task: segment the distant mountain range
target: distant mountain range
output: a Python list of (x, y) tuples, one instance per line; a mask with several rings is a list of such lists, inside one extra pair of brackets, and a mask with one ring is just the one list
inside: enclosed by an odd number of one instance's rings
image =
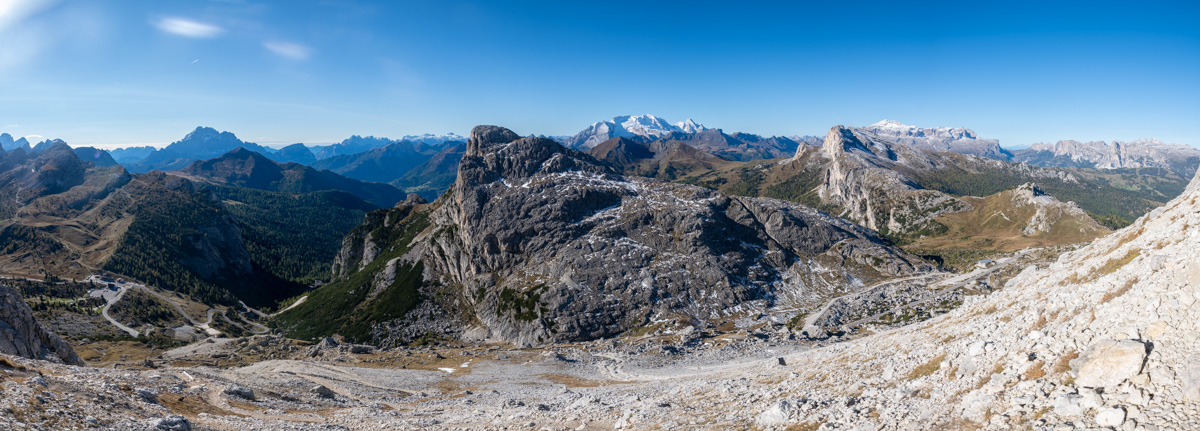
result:
[(308, 165), (315, 163), (317, 159), (315, 154), (306, 145), (297, 143), (283, 147), (276, 152), (264, 155), (279, 163), (293, 162)]
[(636, 143), (646, 143), (659, 140), (671, 140), (683, 142), (698, 149), (732, 160), (749, 160), (785, 157), (792, 155), (801, 144), (819, 144), (818, 138), (812, 137), (762, 137), (758, 135), (743, 133), (727, 134), (721, 130), (709, 128), (690, 119), (673, 124), (652, 115), (640, 115), (638, 116), (621, 116), (608, 120), (595, 123), (572, 137), (559, 139), (560, 143), (570, 148), (586, 151), (614, 138), (623, 138)]
[(647, 114), (648, 115), (624, 116), (619, 116), (609, 120), (597, 122), (562, 143), (568, 147), (586, 150), (612, 138), (618, 137), (633, 138), (645, 138), (658, 139), (675, 132), (694, 133), (708, 130), (706, 127), (689, 119), (683, 122), (672, 124), (663, 119)]
[(329, 170), (348, 177), (366, 181), (386, 183), (400, 178), (407, 172), (430, 158), (438, 150), (422, 145), (420, 150), (408, 141), (393, 141), (385, 146), (373, 147), (361, 152), (348, 154), (341, 154), (318, 160), (311, 165), (318, 169)]
[(25, 148), (27, 150), (31, 150), (30, 144), (26, 138), (22, 137), (14, 140), (14, 139), (9, 133), (0, 133), (0, 150), (11, 151), (21, 148)]
[(1157, 139), (1140, 139), (1129, 142), (1114, 141), (1110, 144), (1102, 141), (1081, 142), (1072, 140), (1059, 141), (1053, 144), (1037, 143), (1026, 149), (1014, 151), (1013, 160), (1041, 166), (1078, 167), (1105, 169), (1161, 168), (1170, 170), (1182, 176), (1189, 177), (1200, 167), (1200, 149), (1182, 144), (1167, 144)]
[(112, 150), (108, 150), (112, 157), (119, 163), (123, 165), (130, 163), (139, 161), (144, 159), (152, 153), (157, 151), (156, 147), (148, 146), (134, 146), (130, 147), (119, 148)]
[(35, 277), (50, 275), (77, 279), (98, 270), (111, 271), (164, 288), (176, 290), (204, 302), (234, 303), (236, 298), (262, 307), (293, 295), (314, 280), (326, 279), (344, 234), (360, 222), (367, 211), (405, 199), (404, 193), (386, 184), (367, 183), (294, 163), (278, 164), (255, 152), (239, 147), (219, 157), (194, 163), (180, 171), (131, 174), (104, 151), (87, 147), (72, 148), (58, 139), (0, 153), (0, 212), (0, 272)]
[(175, 142), (160, 150), (156, 150), (148, 154), (144, 159), (134, 162), (128, 162), (123, 165), (131, 172), (146, 172), (152, 170), (174, 170), (183, 168), (196, 161), (216, 157), (240, 147), (263, 154), (269, 154), (275, 152), (266, 147), (238, 139), (232, 132), (221, 132), (209, 127), (198, 127), (181, 140)]
[(426, 200), (431, 201), (435, 200), (453, 184), (457, 176), (458, 166), (466, 148), (466, 142), (458, 142), (447, 146), (420, 165), (413, 168), (398, 179), (388, 183), (409, 193), (416, 193)]
[[(463, 136), (451, 133), (443, 135), (409, 135), (399, 139), (356, 135), (332, 145), (291, 144), (278, 150), (240, 140), (234, 134), (199, 126), (182, 139), (160, 150), (149, 147), (130, 147), (109, 152), (87, 150), (98, 164), (118, 162), (132, 172), (182, 169), (194, 162), (217, 157), (236, 148), (246, 148), (279, 163), (293, 162), (363, 181), (389, 183), (407, 192), (418, 193), (428, 200), (436, 199), (453, 181)], [(1151, 139), (1114, 143), (1063, 141), (1053, 144), (1037, 144), (1027, 149), (1011, 151), (1001, 147), (998, 140), (981, 137), (971, 129), (959, 127), (922, 128), (888, 120), (853, 129), (863, 136), (932, 152), (972, 155), (1045, 167), (1076, 167), (1114, 170), (1152, 168), (1169, 170), (1182, 177), (1190, 177), (1200, 165), (1200, 149), (1182, 145), (1170, 145)], [(636, 169), (661, 169), (660, 178), (689, 170), (680, 168), (693, 160), (689, 157), (665, 156), (670, 142), (683, 144), (692, 149), (733, 162), (784, 158), (822, 146), (824, 137), (812, 136), (770, 137), (711, 128), (690, 119), (674, 123), (652, 115), (626, 115), (594, 123), (573, 136), (553, 138), (569, 148), (588, 151), (619, 137), (622, 149), (629, 146), (655, 147), (653, 168), (646, 159), (635, 158)], [(35, 155), (53, 141), (46, 141), (32, 146), (24, 139), (0, 133), (0, 148), (24, 148), (28, 154)]]
[(321, 160), (341, 155), (349, 155), (361, 153), (374, 148), (383, 147), (400, 141), (398, 141), (386, 138), (370, 136), (363, 137), (358, 135), (354, 135), (338, 143), (324, 146), (314, 146), (310, 147), (317, 160)]
[[(883, 123), (861, 128), (839, 126), (831, 129), (820, 146), (800, 145), (793, 157), (766, 163), (754, 160), (745, 162), (723, 158), (680, 141), (660, 140), (642, 144), (626, 138), (614, 138), (590, 149), (589, 154), (625, 173), (714, 188), (733, 195), (773, 197), (798, 202), (836, 214), (876, 230), (901, 243), (917, 243), (946, 248), (954, 246), (953, 241), (930, 242), (923, 239), (953, 236), (970, 230), (967, 225), (991, 215), (948, 217), (952, 214), (973, 214), (978, 205), (969, 196), (984, 196), (987, 203), (1001, 199), (988, 197), (1028, 183), (1037, 183), (1045, 193), (1076, 202), (1088, 213), (1080, 220), (1077, 211), (1042, 210), (1022, 213), (1031, 217), (1038, 214), (1070, 214), (1075, 226), (1095, 226), (1096, 219), (1111, 227), (1120, 227), (1180, 192), (1187, 179), (1166, 171), (1141, 175), (1101, 170), (1045, 168), (944, 151), (948, 148), (997, 148), (964, 129), (916, 129)], [(986, 232), (994, 237), (990, 249), (1004, 249), (1031, 244), (1051, 244), (1057, 241), (1080, 241), (1081, 236), (1023, 232), (1024, 226), (1033, 220), (1013, 218), (1011, 223)], [(1103, 230), (1087, 227), (1083, 237), (1100, 235)], [(879, 126), (892, 126), (884, 134)]]
[(962, 128), (939, 127), (935, 128), (921, 128), (903, 124), (890, 120), (885, 120), (860, 128), (860, 130), (878, 135), (899, 143), (903, 143), (918, 148), (932, 151), (976, 155), (1004, 160), (1011, 159), (1012, 154), (1000, 146), (998, 140), (979, 138), (973, 130)]
[(389, 207), (406, 198), (405, 193), (389, 185), (356, 180), (325, 170), (318, 170), (311, 167), (292, 162), (280, 164), (261, 154), (239, 147), (219, 157), (207, 160), (194, 162), (187, 167), (171, 173), (195, 180), (255, 189), (287, 193), (305, 193), (318, 191), (339, 190), (356, 196), (379, 207)]

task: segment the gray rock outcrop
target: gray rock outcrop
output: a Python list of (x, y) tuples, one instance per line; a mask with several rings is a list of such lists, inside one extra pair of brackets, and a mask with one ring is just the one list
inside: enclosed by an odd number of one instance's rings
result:
[(0, 283), (0, 352), (32, 359), (37, 359), (76, 365), (84, 365), (82, 359), (77, 355), (69, 344), (56, 335), (44, 329), (36, 320), (30, 307), (25, 303), (17, 289)]
[[(924, 169), (935, 168), (935, 162), (927, 154), (912, 147), (880, 139), (873, 139), (871, 135), (855, 129), (835, 125), (826, 136), (820, 155), (821, 163), (826, 163), (824, 182), (816, 189), (823, 202), (842, 208), (842, 216), (881, 232), (902, 235), (918, 235), (923, 231), (936, 231), (938, 224), (934, 219), (942, 214), (970, 210), (972, 205), (942, 192), (924, 189), (900, 172), (895, 166), (917, 166)], [(795, 160), (800, 160), (805, 154), (798, 154)]]
[[(428, 207), (429, 226), (409, 244), (413, 250), (389, 263), (376, 277), (376, 290), (392, 282), (389, 270), (399, 262), (422, 262), (428, 284), (450, 289), (459, 302), (445, 307), (462, 311), (461, 320), (479, 325), (479, 337), (528, 344), (609, 337), (671, 315), (707, 320), (780, 306), (813, 308), (836, 294), (862, 287), (867, 281), (933, 270), (933, 265), (891, 246), (870, 230), (803, 206), (770, 199), (731, 197), (705, 188), (620, 176), (588, 155), (543, 138), (523, 138), (502, 127), (478, 126), (473, 132), (459, 167), (458, 180), (449, 193)], [(400, 208), (368, 217), (367, 223), (348, 236), (334, 273), (341, 277), (364, 266), (380, 251), (397, 245), (379, 241), (400, 236), (386, 233), (401, 217)]]

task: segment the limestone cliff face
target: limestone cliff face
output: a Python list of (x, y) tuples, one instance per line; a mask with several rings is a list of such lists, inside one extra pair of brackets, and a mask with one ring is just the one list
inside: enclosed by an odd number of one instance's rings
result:
[[(388, 283), (388, 269), (404, 262), (422, 261), (428, 285), (439, 285), (456, 303), (445, 307), (460, 310), (473, 328), (462, 328), (476, 337), (527, 344), (591, 339), (615, 335), (659, 318), (712, 320), (780, 306), (813, 307), (834, 295), (879, 278), (931, 270), (933, 266), (884, 243), (874, 232), (804, 206), (768, 199), (729, 197), (709, 189), (620, 176), (585, 154), (542, 138), (522, 138), (503, 127), (479, 126), (473, 131), (451, 192), (427, 207), (428, 227), (410, 243), (411, 251), (385, 265), (376, 283)], [(375, 218), (351, 236), (340, 271), (362, 266), (369, 254), (370, 232), (387, 232), (386, 224), (397, 216)], [(389, 250), (392, 244), (376, 244)]]
[(75, 365), (84, 365), (71, 346), (59, 337), (41, 327), (35, 319), (29, 306), (23, 301), (19, 292), (9, 286), (0, 283), (0, 353)]
[[(923, 230), (935, 229), (937, 216), (949, 212), (957, 212), (971, 209), (970, 204), (941, 192), (925, 190), (898, 171), (895, 166), (936, 168), (935, 162), (924, 153), (912, 147), (874, 138), (870, 135), (844, 126), (836, 126), (827, 134), (821, 151), (822, 159), (818, 162), (827, 164), (825, 178), (817, 190), (822, 201), (843, 209), (841, 216), (881, 232), (908, 235), (918, 234)], [(798, 154), (797, 159), (803, 158), (804, 154)]]

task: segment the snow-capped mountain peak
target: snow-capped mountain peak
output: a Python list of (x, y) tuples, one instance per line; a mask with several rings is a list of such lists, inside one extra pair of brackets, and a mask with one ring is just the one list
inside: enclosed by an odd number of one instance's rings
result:
[(895, 136), (924, 137), (944, 140), (949, 139), (955, 140), (962, 139), (976, 139), (977, 135), (973, 130), (962, 127), (946, 127), (924, 128), (904, 124), (897, 121), (886, 119), (862, 128), (879, 134)]
[(659, 118), (652, 115), (647, 114), (645, 115), (616, 117), (612, 120), (615, 124), (618, 120), (622, 120), (619, 124), (624, 131), (634, 134), (646, 136), (655, 136), (675, 131), (677, 128), (665, 120)]
[(900, 129), (905, 129), (916, 128), (913, 126), (906, 125), (894, 120), (885, 119), (881, 121), (867, 126), (869, 128), (877, 128)]
[(616, 137), (629, 137), (638, 136), (650, 138), (658, 138), (675, 132), (694, 133), (708, 129), (702, 125), (690, 119), (683, 122), (672, 124), (665, 120), (654, 115), (644, 114), (646, 115), (619, 116), (609, 120), (596, 122), (575, 136), (568, 140), (570, 146), (586, 149), (593, 147), (609, 139)]
[(682, 131), (690, 133), (694, 133), (704, 131), (709, 129), (701, 124), (697, 123), (690, 118), (682, 122), (673, 123), (675, 124), (673, 125)]

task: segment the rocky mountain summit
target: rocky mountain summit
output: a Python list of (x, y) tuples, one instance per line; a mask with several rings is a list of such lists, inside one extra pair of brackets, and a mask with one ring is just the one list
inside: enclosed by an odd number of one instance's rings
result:
[[(400, 206), (387, 213), (368, 217), (367, 224), (347, 238), (335, 273), (346, 280), (363, 279), (354, 272), (376, 267), (369, 290), (381, 292), (414, 268), (423, 268), (422, 297), (456, 298), (436, 306), (457, 312), (459, 333), (467, 339), (512, 341), (524, 345), (608, 337), (663, 319), (703, 320), (730, 319), (740, 314), (818, 306), (830, 297), (860, 287), (873, 280), (930, 271), (933, 266), (886, 243), (873, 232), (804, 206), (770, 199), (731, 197), (705, 188), (620, 176), (593, 158), (544, 138), (523, 138), (506, 129), (482, 125), (473, 130), (451, 192), (427, 207)], [(286, 320), (304, 314), (304, 305), (283, 315)], [(397, 247), (407, 252), (396, 256)]]
[(1073, 140), (1059, 141), (1053, 144), (1037, 143), (1025, 149), (1015, 151), (1013, 160), (1041, 166), (1086, 167), (1102, 169), (1153, 168), (1168, 169), (1185, 177), (1193, 175), (1200, 164), (1200, 149), (1183, 144), (1167, 144), (1160, 140), (1143, 138), (1128, 142), (1114, 141), (1110, 144), (1103, 141), (1080, 142)]
[[(820, 163), (827, 166), (824, 180), (816, 190), (823, 202), (842, 208), (842, 216), (858, 222), (869, 228), (885, 232), (920, 235), (922, 231), (931, 231), (936, 229), (933, 219), (944, 213), (971, 210), (970, 205), (945, 193), (924, 189), (902, 173), (896, 166), (916, 167), (920, 169), (936, 167), (937, 160), (913, 147), (874, 137), (854, 129), (836, 125), (827, 135), (819, 153)], [(807, 152), (798, 152), (794, 159), (801, 163)]]
[(8, 285), (0, 283), (0, 353), (73, 365), (85, 365), (69, 344), (54, 334), (45, 330), (35, 319), (32, 310), (23, 300), (19, 292)]
[(219, 156), (237, 148), (243, 148), (264, 154), (268, 154), (275, 151), (251, 142), (245, 142), (239, 139), (232, 133), (225, 131), (219, 131), (210, 127), (198, 127), (181, 139), (162, 149), (151, 151), (141, 160), (125, 162), (124, 166), (131, 172), (146, 172), (152, 170), (171, 170), (183, 168), (195, 161), (208, 159)]
[(8, 133), (0, 133), (0, 150), (8, 151), (10, 152), (18, 149), (22, 149), (29, 153), (32, 149), (30, 142), (24, 137), (14, 139), (13, 136)]
[(1072, 202), (1062, 202), (1046, 194), (1034, 183), (1026, 183), (1012, 190), (1009, 199), (1012, 209), (1019, 211), (1026, 207), (1035, 207), (1035, 212), (1022, 232), (1027, 235), (1049, 232), (1056, 226), (1058, 221), (1066, 217), (1071, 217), (1091, 223), (1080, 227), (1081, 230), (1101, 231), (1103, 228), (1088, 216), (1085, 212)]

